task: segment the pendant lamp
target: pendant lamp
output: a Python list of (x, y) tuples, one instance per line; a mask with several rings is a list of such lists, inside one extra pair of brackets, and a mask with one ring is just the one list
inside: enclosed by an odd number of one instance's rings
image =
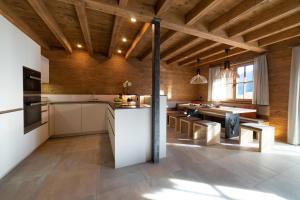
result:
[(226, 59), (224, 62), (224, 67), (220, 69), (220, 71), (217, 75), (218, 78), (230, 78), (234, 79), (239, 78), (239, 74), (234, 70), (230, 67), (230, 60), (229, 62), (228, 57), (229, 49), (225, 49)]

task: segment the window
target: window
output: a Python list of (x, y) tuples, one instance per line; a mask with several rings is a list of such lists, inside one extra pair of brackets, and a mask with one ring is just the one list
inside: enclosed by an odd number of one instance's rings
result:
[(239, 74), (240, 78), (237, 78), (236, 81), (236, 89), (235, 94), (236, 92), (235, 99), (238, 100), (252, 99), (253, 97), (253, 65), (244, 65), (246, 66), (241, 66), (237, 68), (237, 73)]

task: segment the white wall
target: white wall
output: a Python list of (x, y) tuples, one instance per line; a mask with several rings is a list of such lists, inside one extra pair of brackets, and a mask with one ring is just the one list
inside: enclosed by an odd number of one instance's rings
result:
[[(0, 40), (0, 112), (13, 109), (23, 108), (23, 78), (22, 71), (24, 66), (40, 71), (41, 67), (41, 51), (40, 46), (0, 15), (0, 31), (1, 35)], [(35, 149), (48, 138), (47, 124), (24, 135), (23, 120), (23, 109), (21, 111), (3, 114), (0, 114), (0, 179), (24, 159)]]

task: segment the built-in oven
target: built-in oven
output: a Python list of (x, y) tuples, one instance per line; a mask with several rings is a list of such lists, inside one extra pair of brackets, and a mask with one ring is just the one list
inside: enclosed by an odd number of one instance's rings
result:
[(23, 98), (24, 116), (24, 130), (25, 134), (38, 127), (41, 126), (41, 105), (42, 107), (41, 98), (41, 73), (35, 70), (25, 67), (23, 67), (23, 86), (24, 94)]
[(25, 133), (26, 133), (40, 126), (41, 124), (41, 96), (39, 95), (35, 96), (24, 96), (24, 123)]
[(40, 94), (41, 92), (41, 73), (39, 72), (26, 67), (23, 67), (23, 86), (24, 94)]

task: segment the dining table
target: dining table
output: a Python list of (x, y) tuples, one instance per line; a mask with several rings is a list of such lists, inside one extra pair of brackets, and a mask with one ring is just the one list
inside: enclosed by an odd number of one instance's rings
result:
[(258, 111), (255, 109), (251, 109), (235, 107), (223, 106), (206, 105), (198, 104), (193, 104), (189, 103), (187, 104), (180, 104), (177, 106), (182, 107), (183, 107), (191, 110), (198, 111), (201, 115), (206, 116), (216, 115), (225, 118), (225, 138), (231, 138), (236, 137), (240, 135), (240, 114), (247, 113), (253, 113)]

